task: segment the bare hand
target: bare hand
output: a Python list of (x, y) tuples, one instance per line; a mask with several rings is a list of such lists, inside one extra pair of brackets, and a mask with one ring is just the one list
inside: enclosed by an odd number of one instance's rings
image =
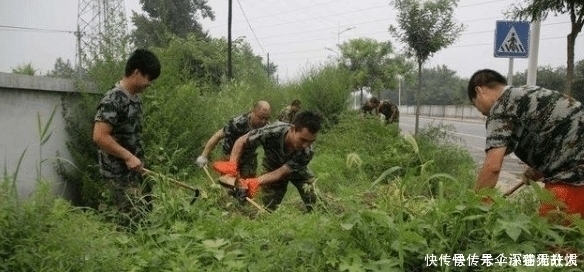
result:
[(143, 172), (143, 165), (142, 161), (138, 158), (136, 156), (132, 155), (130, 158), (125, 161), (126, 165), (130, 170), (135, 171), (141, 173)]
[(526, 178), (530, 180), (537, 181), (543, 178), (543, 174), (542, 174), (539, 172), (530, 167), (528, 167), (524, 172), (523, 174)]

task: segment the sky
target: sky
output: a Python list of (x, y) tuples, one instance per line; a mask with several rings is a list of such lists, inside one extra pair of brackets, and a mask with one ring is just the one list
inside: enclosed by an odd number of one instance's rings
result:
[[(296, 79), (308, 70), (334, 60), (338, 55), (337, 44), (356, 38), (371, 38), (381, 42), (390, 41), (398, 54), (405, 46), (387, 32), (389, 25), (397, 26), (396, 13), (388, 0), (269, 0), (233, 0), (232, 39), (243, 38), (250, 44), (256, 54), (278, 65), (278, 77), (281, 82)], [(56, 59), (60, 57), (75, 64), (76, 39), (74, 33), (77, 24), (78, 0), (0, 0), (0, 72), (9, 72), (17, 66), (31, 63), (42, 75), (52, 69)], [(503, 0), (460, 0), (454, 16), (456, 21), (464, 25), (464, 29), (456, 42), (432, 56), (423, 67), (430, 68), (444, 65), (457, 72), (460, 77), (467, 78), (476, 70), (486, 68), (494, 69), (506, 75), (509, 68), (509, 58), (494, 58), (495, 29), (497, 20), (510, 20), (503, 15), (513, 1)], [(566, 66), (566, 36), (570, 30), (570, 19), (566, 14), (557, 17), (551, 16), (541, 22), (538, 61), (538, 66)], [(212, 21), (206, 19), (201, 22), (212, 37), (227, 37), (228, 0), (208, 0), (209, 4), (215, 12), (216, 19)], [(119, 0), (124, 2), (127, 17), (134, 11), (141, 12), (140, 0)], [(584, 59), (584, 33), (580, 33), (576, 43), (575, 61)], [(526, 71), (528, 64), (528, 58), (513, 58), (513, 72)]]

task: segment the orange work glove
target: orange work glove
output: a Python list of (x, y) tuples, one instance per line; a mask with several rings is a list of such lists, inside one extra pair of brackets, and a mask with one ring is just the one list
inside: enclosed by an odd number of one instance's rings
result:
[(240, 181), (240, 186), (247, 189), (247, 197), (251, 198), (255, 197), (255, 196), (259, 190), (260, 184), (260, 182), (258, 178), (251, 178), (249, 179), (245, 179)]
[(494, 203), (493, 199), (489, 196), (483, 196), (481, 200), (482, 204), (486, 205), (490, 205)]
[(238, 170), (236, 164), (229, 161), (218, 161), (214, 163), (213, 164), (213, 168), (217, 171), (222, 175), (226, 175), (235, 176), (235, 178), (238, 174)]

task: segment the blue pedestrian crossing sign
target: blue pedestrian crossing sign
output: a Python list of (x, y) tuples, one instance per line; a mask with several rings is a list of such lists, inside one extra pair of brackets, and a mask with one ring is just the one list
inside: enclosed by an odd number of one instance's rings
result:
[(497, 21), (496, 24), (494, 48), (494, 57), (519, 58), (527, 58), (529, 54), (529, 31), (530, 23), (525, 21)]

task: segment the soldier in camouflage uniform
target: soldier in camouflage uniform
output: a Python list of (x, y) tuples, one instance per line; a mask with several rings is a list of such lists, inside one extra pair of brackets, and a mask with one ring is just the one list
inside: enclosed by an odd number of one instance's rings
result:
[(142, 134), (142, 101), (139, 95), (160, 75), (161, 66), (159, 60), (152, 52), (145, 50), (136, 50), (127, 61), (124, 76), (112, 89), (105, 93), (98, 106), (94, 120), (93, 139), (99, 148), (98, 155), (100, 171), (108, 191), (103, 193), (101, 209), (111, 206), (117, 211), (117, 222), (121, 225), (129, 227), (138, 222), (151, 208), (150, 197), (151, 185), (143, 180), (142, 175), (144, 164), (144, 154)]
[[(228, 159), (234, 143), (237, 139), (251, 130), (263, 127), (268, 124), (271, 114), (271, 109), (270, 104), (266, 101), (257, 101), (250, 112), (233, 117), (228, 122), (223, 128), (218, 130), (207, 142), (201, 155), (196, 160), (197, 165), (201, 167), (206, 167), (208, 163), (208, 158), (211, 152), (222, 139), (222, 152), (224, 161)], [(240, 174), (242, 178), (250, 178), (256, 176), (257, 168), (257, 153), (251, 149), (245, 149), (238, 163), (238, 169), (240, 169)]]
[(544, 216), (550, 211), (558, 208), (569, 213), (578, 213), (584, 217), (584, 151), (584, 109), (581, 103), (562, 93), (533, 86), (512, 87), (507, 85), (506, 79), (500, 74), (492, 70), (478, 70), (470, 79), (468, 87), (469, 98), (475, 107), (487, 117), (486, 157), (475, 187), (475, 191), (485, 188), (494, 188), (497, 182), (504, 156), (512, 152), (531, 168), (525, 173), (528, 178), (543, 181), (545, 188), (553, 193), (556, 199), (566, 204), (567, 208), (559, 208), (559, 203), (542, 202), (539, 212)]
[(291, 123), (293, 120), (295, 116), (301, 108), (301, 104), (300, 100), (296, 99), (291, 103), (291, 104), (282, 109), (279, 115), (278, 120), (282, 122)]
[(380, 104), (379, 100), (375, 97), (371, 97), (362, 105), (361, 110), (362, 115), (369, 114), (373, 114), (377, 115), (378, 113), (377, 111)]
[(392, 123), (397, 122), (399, 123), (399, 110), (397, 106), (392, 102), (388, 100), (383, 100), (379, 105), (377, 111), (385, 116), (385, 124), (388, 124)]
[(263, 161), (264, 173), (257, 178), (241, 180), (240, 186), (247, 189), (248, 197), (253, 198), (261, 185), (262, 191), (262, 203), (270, 210), (275, 210), (281, 202), (287, 190), (288, 182), (290, 182), (296, 187), (307, 210), (312, 211), (316, 196), (312, 184), (313, 176), (307, 167), (314, 155), (312, 145), (321, 127), (322, 118), (319, 114), (309, 111), (305, 111), (298, 114), (292, 124), (279, 122), (251, 131), (237, 140), (234, 145), (230, 159), (231, 165), (238, 160), (244, 148), (250, 148), (255, 149), (261, 145), (264, 151), (264, 157)]

